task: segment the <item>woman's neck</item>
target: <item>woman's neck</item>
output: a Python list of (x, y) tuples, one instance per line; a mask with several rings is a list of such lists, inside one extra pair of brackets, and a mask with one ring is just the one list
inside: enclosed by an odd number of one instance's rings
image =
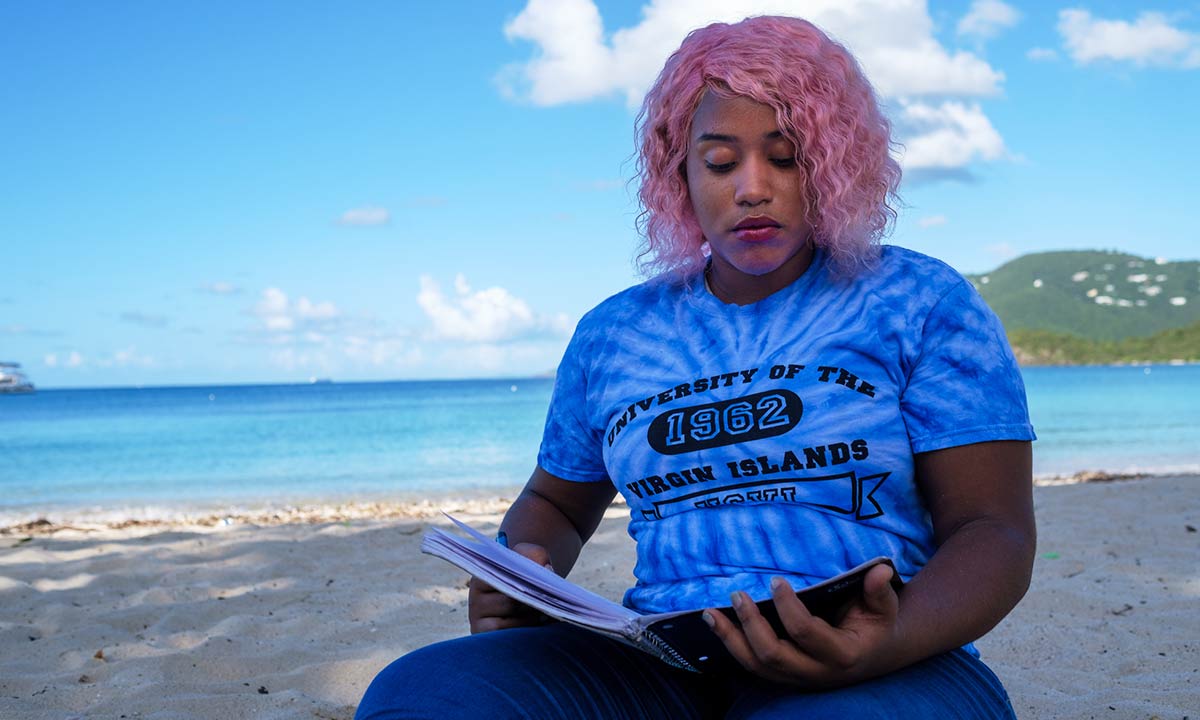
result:
[(705, 283), (709, 291), (724, 303), (742, 306), (756, 303), (793, 283), (809, 269), (814, 256), (813, 244), (809, 241), (776, 269), (761, 275), (753, 275), (739, 270), (715, 255), (711, 257), (709, 265), (705, 272)]

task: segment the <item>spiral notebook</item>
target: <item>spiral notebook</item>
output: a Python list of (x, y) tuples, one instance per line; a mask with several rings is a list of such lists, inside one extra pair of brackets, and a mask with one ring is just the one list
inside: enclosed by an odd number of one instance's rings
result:
[[(641, 614), (583, 588), (494, 541), (453, 517), (448, 516), (468, 537), (460, 536), (432, 527), (422, 539), (421, 551), (443, 559), (491, 585), (499, 591), (555, 619), (567, 622), (618, 640), (652, 655), (673, 666), (695, 672), (717, 671), (737, 666), (736, 662), (701, 617), (701, 610)], [(822, 582), (799, 591), (797, 595), (813, 615), (832, 621), (851, 600), (861, 596), (864, 578), (869, 568), (881, 563), (893, 566), (890, 559), (878, 557)], [(756, 604), (781, 637), (787, 635), (770, 598)], [(737, 617), (731, 606), (719, 609), (736, 623)], [(894, 572), (893, 585), (900, 585)]]

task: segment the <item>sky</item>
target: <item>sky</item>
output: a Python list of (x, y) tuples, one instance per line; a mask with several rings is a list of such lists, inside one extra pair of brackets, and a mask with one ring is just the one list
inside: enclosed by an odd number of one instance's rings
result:
[(80, 2), (8, 0), (0, 5), (0, 360), (19, 362), (39, 388), (532, 376), (552, 372), (579, 317), (603, 299), (638, 281), (633, 127), (638, 104), (668, 54), (694, 27), (764, 13), (806, 16), (844, 43), (858, 57), (884, 104), (902, 148), (904, 210), (889, 241), (938, 257), (965, 273), (988, 271), (1019, 254), (1095, 247), (1175, 260), (1200, 258), (1194, 219), (1200, 132), (1200, 3), (1043, 0), (487, 0), (442, 2)]

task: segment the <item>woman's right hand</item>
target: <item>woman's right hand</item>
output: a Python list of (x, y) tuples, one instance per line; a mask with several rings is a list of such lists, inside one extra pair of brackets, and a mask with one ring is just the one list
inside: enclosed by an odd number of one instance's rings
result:
[[(556, 477), (538, 466), (505, 516), (502, 526), (509, 537), (534, 541), (514, 543), (511, 547), (514, 551), (565, 576), (572, 568), (582, 546), (597, 528), (617, 490), (611, 482), (575, 482)], [(472, 577), (469, 588), (469, 621), (472, 634), (511, 628), (545, 624), (550, 620), (541, 613), (508, 597), (481, 580)]]
[[(470, 630), (473, 634), (525, 626), (534, 626), (544, 624), (550, 620), (544, 614), (505, 595), (480, 579), (472, 577), (469, 584), (469, 593), (468, 597)], [(521, 543), (514, 546), (512, 550), (552, 570), (549, 553), (544, 547), (530, 543)]]

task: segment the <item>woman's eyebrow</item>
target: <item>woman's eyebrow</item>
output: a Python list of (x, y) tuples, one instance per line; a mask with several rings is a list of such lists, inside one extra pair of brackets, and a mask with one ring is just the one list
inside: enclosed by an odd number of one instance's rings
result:
[[(715, 141), (722, 142), (736, 143), (741, 140), (736, 136), (718, 133), (703, 133), (697, 138), (697, 142)], [(763, 139), (769, 140), (783, 137), (783, 132), (776, 130), (763, 135)]]

